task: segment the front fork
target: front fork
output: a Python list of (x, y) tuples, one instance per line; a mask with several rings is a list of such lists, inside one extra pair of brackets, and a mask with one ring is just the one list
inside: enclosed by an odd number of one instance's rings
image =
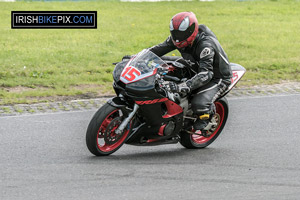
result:
[(111, 99), (109, 99), (107, 103), (112, 106), (119, 109), (123, 112), (124, 117), (126, 117), (122, 122), (120, 125), (115, 131), (116, 134), (121, 134), (124, 130), (127, 125), (132, 119), (136, 113), (139, 107), (139, 105), (135, 104), (134, 105), (133, 109), (131, 109), (129, 108), (127, 103), (122, 99), (122, 96), (118, 96), (120, 97), (115, 97)]
[(131, 120), (137, 111), (139, 107), (139, 105), (135, 104), (134, 105), (133, 111), (128, 114), (128, 117), (125, 118), (115, 132), (117, 134), (121, 134), (127, 125)]

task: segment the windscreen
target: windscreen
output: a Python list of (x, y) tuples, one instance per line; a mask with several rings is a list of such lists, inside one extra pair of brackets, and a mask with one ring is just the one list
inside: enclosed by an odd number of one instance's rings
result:
[(160, 58), (158, 56), (147, 49), (145, 49), (138, 54), (129, 61), (123, 70), (121, 74), (120, 80), (126, 84), (138, 81), (140, 80), (156, 74), (158, 69), (166, 69), (167, 71), (167, 64)]

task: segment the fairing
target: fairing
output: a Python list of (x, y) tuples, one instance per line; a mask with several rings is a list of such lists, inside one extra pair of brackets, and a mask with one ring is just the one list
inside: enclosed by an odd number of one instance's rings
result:
[(227, 95), (239, 81), (243, 76), (246, 72), (246, 69), (242, 66), (238, 64), (234, 63), (230, 63), (230, 66), (232, 71), (232, 75), (233, 75), (231, 79), (231, 83), (229, 87), (225, 93), (224, 91), (224, 94), (219, 98), (221, 98)]
[(128, 61), (124, 61), (118, 64), (117, 65), (113, 73), (114, 80), (116, 84), (124, 89), (130, 96), (143, 97), (158, 97), (156, 98), (162, 97), (155, 91), (156, 79), (155, 75), (160, 71), (167, 71), (168, 65), (159, 57), (157, 55), (146, 49), (145, 49)]
[(230, 63), (230, 65), (232, 72), (231, 84), (228, 89), (229, 92), (237, 83), (243, 76), (245, 74), (246, 70), (244, 67), (238, 64), (232, 63)]

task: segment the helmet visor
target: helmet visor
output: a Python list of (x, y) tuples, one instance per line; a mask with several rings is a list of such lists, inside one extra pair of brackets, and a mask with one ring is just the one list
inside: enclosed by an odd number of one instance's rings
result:
[(180, 42), (187, 39), (188, 38), (192, 35), (195, 29), (195, 23), (193, 23), (190, 27), (186, 28), (188, 29), (184, 31), (177, 30), (173, 30), (169, 31), (171, 32), (172, 39), (176, 42)]

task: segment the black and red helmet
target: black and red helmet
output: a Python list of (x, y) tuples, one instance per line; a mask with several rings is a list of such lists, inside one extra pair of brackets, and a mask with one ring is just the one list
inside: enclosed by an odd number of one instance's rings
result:
[(170, 31), (172, 40), (174, 44), (177, 48), (181, 48), (188, 47), (186, 46), (193, 44), (191, 43), (195, 40), (197, 33), (198, 35), (198, 22), (196, 17), (194, 13), (192, 12), (181, 12), (172, 17), (171, 21), (170, 22)]

